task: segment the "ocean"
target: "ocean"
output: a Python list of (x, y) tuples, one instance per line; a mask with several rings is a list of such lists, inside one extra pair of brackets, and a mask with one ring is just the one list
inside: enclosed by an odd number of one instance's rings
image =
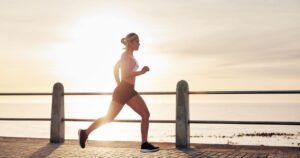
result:
[[(212, 96), (190, 96), (190, 120), (219, 120), (242, 121), (300, 121), (300, 100), (287, 98), (283, 94), (281, 98), (271, 96), (251, 96)], [(300, 126), (274, 125), (243, 125), (209, 124), (190, 124), (190, 143), (219, 144), (248, 145), (283, 146), (300, 146)], [(0, 117), (33, 118), (50, 118), (51, 114), (51, 96), (0, 96)], [(111, 97), (109, 96), (65, 96), (65, 118), (84, 118), (95, 119), (102, 116), (106, 113)], [(44, 121), (0, 121), (1, 128), (0, 132), (0, 136), (13, 137), (50, 138), (50, 122)], [(89, 139), (96, 140), (141, 141), (140, 127), (140, 123), (109, 123), (96, 130), (90, 135)], [(143, 96), (151, 114), (150, 119), (157, 120), (175, 120), (175, 96), (168, 95), (166, 96)], [(150, 123), (149, 132), (149, 142), (175, 142), (175, 124), (169, 123)], [(91, 122), (66, 122), (65, 135), (66, 139), (77, 139), (77, 131), (81, 128), (87, 128)], [(140, 117), (126, 105), (116, 119), (139, 119)]]

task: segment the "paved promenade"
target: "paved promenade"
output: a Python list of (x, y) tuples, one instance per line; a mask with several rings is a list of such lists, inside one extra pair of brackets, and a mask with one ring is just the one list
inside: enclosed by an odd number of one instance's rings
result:
[(192, 144), (191, 148), (182, 150), (176, 149), (173, 143), (152, 143), (158, 145), (161, 149), (160, 151), (153, 153), (140, 153), (139, 149), (140, 145), (138, 142), (123, 142), (101, 141), (89, 141), (85, 149), (81, 149), (78, 144), (77, 140), (67, 140), (62, 144), (50, 144), (48, 139), (17, 138), (0, 137), (0, 158), (21, 158), (25, 157), (36, 158), (41, 158), (45, 157), (54, 158), (93, 158), (110, 157), (108, 158), (116, 157), (120, 158), (131, 157), (129, 158), (138, 157), (146, 157), (153, 158), (158, 157), (165, 158), (163, 157), (178, 158), (184, 157), (207, 158), (300, 158), (300, 148), (272, 147), (256, 146), (242, 146), (220, 145), (210, 145)]

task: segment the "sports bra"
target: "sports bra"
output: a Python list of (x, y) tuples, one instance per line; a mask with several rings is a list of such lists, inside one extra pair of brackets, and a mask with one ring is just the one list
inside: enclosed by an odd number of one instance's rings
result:
[(133, 71), (137, 71), (137, 70), (139, 66), (137, 60), (132, 56), (124, 53), (121, 58), (122, 68), (123, 69), (131, 70)]
[(133, 57), (132, 57), (135, 62), (135, 65), (132, 70), (134, 71), (138, 71), (137, 70), (139, 67), (137, 60)]
[(126, 77), (128, 72), (133, 71), (137, 71), (137, 70), (139, 66), (136, 59), (132, 56), (124, 53), (123, 55), (122, 53), (121, 62), (121, 71), (122, 79), (128, 78)]

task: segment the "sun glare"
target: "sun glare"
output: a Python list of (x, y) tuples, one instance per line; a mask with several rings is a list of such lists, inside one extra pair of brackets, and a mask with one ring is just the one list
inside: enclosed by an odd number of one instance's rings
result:
[(101, 14), (90, 16), (81, 16), (71, 23), (65, 34), (65, 41), (53, 44), (48, 51), (52, 51), (49, 54), (52, 59), (53, 64), (55, 68), (55, 74), (59, 76), (59, 78), (63, 78), (64, 82), (68, 82), (73, 87), (70, 89), (88, 91), (111, 91), (115, 85), (115, 81), (113, 77), (113, 65), (119, 58), (123, 47), (120, 42), (120, 39), (130, 32), (144, 32), (141, 26), (134, 22), (136, 20), (130, 20), (126, 15), (110, 12), (101, 13)]

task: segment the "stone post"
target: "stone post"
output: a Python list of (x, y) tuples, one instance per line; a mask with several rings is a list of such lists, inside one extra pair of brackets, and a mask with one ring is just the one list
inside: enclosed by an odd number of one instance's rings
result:
[(65, 124), (63, 120), (64, 118), (64, 88), (62, 84), (60, 83), (55, 83), (54, 87), (53, 88), (52, 99), (52, 103), (51, 122), (50, 141), (50, 143), (62, 143), (64, 142), (65, 134)]
[(182, 80), (177, 83), (176, 98), (176, 147), (179, 148), (189, 148), (190, 146), (190, 134), (189, 115), (189, 93), (188, 84), (186, 81)]

